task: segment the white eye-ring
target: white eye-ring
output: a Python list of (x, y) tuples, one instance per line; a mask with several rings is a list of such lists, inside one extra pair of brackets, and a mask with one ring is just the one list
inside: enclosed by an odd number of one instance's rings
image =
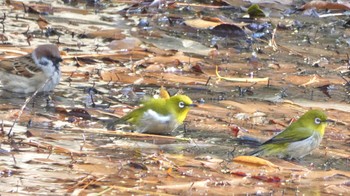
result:
[(319, 118), (315, 118), (315, 124), (320, 124), (321, 123), (321, 119)]
[(184, 108), (185, 107), (185, 103), (183, 102), (179, 102), (179, 106), (180, 108)]

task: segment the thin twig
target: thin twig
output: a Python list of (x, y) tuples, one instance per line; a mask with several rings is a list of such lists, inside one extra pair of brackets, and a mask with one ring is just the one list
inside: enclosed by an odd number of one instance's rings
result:
[(42, 86), (35, 91), (30, 97), (28, 97), (21, 108), (19, 113), (17, 117), (13, 123), (8, 134), (7, 133), (8, 138), (11, 138), (11, 134), (13, 129), (17, 122), (20, 118), (24, 110), (24, 109), (31, 100), (36, 96), (39, 91), (40, 90), (50, 81), (52, 80), (52, 77), (49, 77)]

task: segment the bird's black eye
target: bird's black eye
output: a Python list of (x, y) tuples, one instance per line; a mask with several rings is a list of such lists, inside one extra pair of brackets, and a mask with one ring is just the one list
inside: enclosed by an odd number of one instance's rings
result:
[(319, 118), (315, 118), (315, 122), (314, 120), (315, 124), (320, 124), (321, 123), (321, 119)]
[(179, 106), (180, 108), (184, 108), (185, 107), (185, 103), (183, 102), (179, 102)]
[(39, 61), (40, 65), (45, 66), (46, 66), (50, 63), (49, 62), (46, 58), (41, 58)]

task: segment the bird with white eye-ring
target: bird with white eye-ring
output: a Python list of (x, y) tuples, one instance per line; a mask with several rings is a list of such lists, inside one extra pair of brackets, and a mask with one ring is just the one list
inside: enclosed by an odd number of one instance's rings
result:
[(310, 110), (300, 117), (297, 121), (293, 123), (284, 130), (272, 138), (263, 143), (254, 151), (249, 153), (249, 155), (260, 156), (277, 156), (282, 158), (297, 159), (301, 158), (309, 154), (316, 148), (320, 145), (328, 122), (334, 122), (329, 120), (324, 112), (320, 110)]
[(169, 134), (179, 126), (183, 123), (191, 107), (195, 107), (197, 106), (188, 96), (184, 95), (176, 95), (169, 98), (165, 98), (151, 99), (144, 102), (142, 106), (132, 111), (114, 123), (115, 124), (119, 122), (126, 122), (130, 123), (134, 125), (136, 129), (135, 131), (139, 132), (157, 134)]

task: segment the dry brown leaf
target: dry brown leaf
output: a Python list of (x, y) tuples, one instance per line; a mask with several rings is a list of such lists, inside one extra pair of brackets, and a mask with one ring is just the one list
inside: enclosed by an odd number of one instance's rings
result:
[[(151, 76), (155, 79), (157, 79), (155, 83), (159, 83), (159, 78), (163, 78), (161, 79), (165, 82), (173, 82), (183, 84), (197, 84), (202, 85), (206, 84), (207, 78), (208, 77), (199, 77), (201, 76), (194, 77), (190, 75), (179, 75), (172, 73), (160, 73), (162, 74), (156, 73), (148, 73), (147, 76)], [(148, 81), (151, 82), (153, 81)]]
[(112, 71), (102, 71), (100, 75), (102, 79), (102, 80), (107, 81), (119, 82), (128, 83), (128, 84), (133, 83), (138, 80), (143, 78), (142, 76), (135, 74), (128, 74), (128, 73), (115, 70), (110, 70)]
[(234, 158), (233, 157), (233, 162), (238, 162), (238, 163), (251, 165), (258, 166), (266, 166), (274, 168), (280, 168), (280, 167), (276, 165), (271, 162), (261, 158), (252, 156), (239, 156)]
[(39, 16), (38, 20), (37, 18), (37, 23), (39, 27), (41, 30), (46, 29), (46, 28), (49, 24), (49, 22), (45, 19), (43, 17)]
[(24, 9), (24, 5), (23, 2), (10, 0), (6, 0), (6, 5), (11, 5), (12, 7), (12, 9), (17, 10), (22, 10)]
[(127, 38), (120, 40), (115, 40), (111, 42), (108, 46), (110, 49), (117, 50), (131, 50), (136, 48), (142, 44), (142, 43), (139, 39), (130, 37), (127, 37)]
[(122, 34), (122, 31), (118, 29), (106, 29), (104, 30), (100, 30), (88, 33), (85, 35), (89, 38), (98, 38), (96, 37), (107, 39), (107, 38), (109, 39), (120, 40), (125, 38), (125, 36), (126, 35)]
[(176, 54), (178, 52), (175, 50), (171, 50), (163, 49), (151, 46), (148, 46), (147, 51), (152, 52), (150, 53), (154, 53), (155, 56), (172, 56)]
[(186, 19), (185, 24), (194, 28), (202, 29), (206, 29), (214, 27), (220, 24), (222, 24), (222, 22), (216, 21), (211, 21), (200, 19), (190, 19), (192, 20), (187, 20)]
[(171, 56), (157, 56), (149, 58), (146, 62), (152, 64), (152, 63), (167, 64), (177, 62), (185, 63), (190, 62), (193, 64), (202, 61), (198, 58), (196, 58), (187, 56), (182, 52), (177, 52), (175, 55)]
[[(114, 167), (110, 167), (105, 164), (98, 164), (93, 163), (89, 164), (75, 164), (74, 163), (73, 168), (77, 170), (82, 170), (89, 173), (96, 175), (107, 175), (112, 173), (115, 172), (115, 168)], [(99, 160), (102, 161), (104, 160)]]
[[(111, 53), (87, 54), (81, 54), (72, 56), (68, 55), (61, 57), (65, 60), (66, 59), (85, 58), (89, 57), (91, 58), (102, 59), (107, 57), (111, 59), (109, 60), (122, 61), (127, 61), (134, 60), (134, 61), (142, 59), (149, 56), (150, 53), (147, 52), (143, 50), (133, 50), (131, 51), (123, 51), (115, 53)], [(1, 48), (0, 50), (1, 52)]]
[(299, 86), (308, 87), (320, 87), (325, 85), (329, 85), (331, 84), (329, 80), (325, 79), (318, 75), (314, 74), (315, 75), (305, 76), (300, 76), (294, 75), (288, 76), (284, 79), (289, 83), (291, 83)]
[(337, 3), (321, 1), (312, 1), (305, 4), (300, 8), (304, 10), (307, 9), (315, 8), (318, 9), (328, 9), (345, 10), (350, 10), (350, 4), (348, 3)]

